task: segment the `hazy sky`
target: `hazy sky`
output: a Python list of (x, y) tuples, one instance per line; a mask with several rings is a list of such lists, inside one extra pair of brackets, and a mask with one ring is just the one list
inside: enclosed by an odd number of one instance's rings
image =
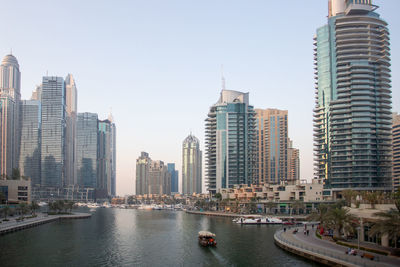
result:
[[(256, 108), (276, 108), (289, 110), (289, 136), (300, 150), (301, 179), (311, 179), (313, 172), (312, 110), (314, 105), (313, 39), (316, 29), (327, 22), (327, 0), (288, 0), (284, 1), (254, 0), (140, 0), (44, 1), (38, 0), (32, 1), (0, 0), (0, 16), (2, 23), (0, 34), (0, 52), (1, 58), (12, 50), (19, 62), (22, 75), (22, 99), (29, 99), (32, 91), (45, 74), (65, 77), (69, 72), (74, 75), (78, 88), (78, 112), (97, 112), (101, 119), (106, 118), (111, 108), (117, 127), (117, 193), (121, 195), (134, 193), (135, 171), (135, 161), (142, 150), (148, 152), (152, 158), (175, 163), (181, 171), (181, 147), (183, 139), (192, 131), (201, 141), (204, 151), (204, 122), (210, 106), (218, 100), (221, 87), (221, 65), (223, 63), (227, 89), (250, 92), (250, 102)], [(377, 0), (373, 2), (381, 7), (376, 11), (388, 22), (391, 35), (393, 111), (400, 111), (400, 81), (398, 75), (400, 68), (400, 35), (400, 0)]]

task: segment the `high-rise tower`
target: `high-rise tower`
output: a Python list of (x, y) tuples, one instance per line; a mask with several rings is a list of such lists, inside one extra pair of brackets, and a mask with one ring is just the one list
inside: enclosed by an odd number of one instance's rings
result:
[(76, 145), (76, 158), (77, 180), (77, 184), (83, 187), (97, 188), (97, 182), (98, 150), (98, 115), (95, 113), (90, 113), (87, 112), (83, 113), (78, 113), (77, 118)]
[(41, 105), (40, 101), (36, 100), (22, 100), (21, 105), (21, 111), (20, 115), (21, 119), (21, 134), (20, 157), (19, 164), (20, 172), (21, 176), (30, 177), (32, 186), (40, 186), (41, 181), (40, 177), (41, 177), (41, 155), (40, 151), (41, 147)]
[(393, 138), (393, 186), (396, 191), (398, 191), (400, 187), (400, 114), (394, 113), (393, 114), (393, 124), (392, 128)]
[(253, 183), (254, 154), (255, 126), (254, 112), (253, 108), (249, 103), (249, 94), (230, 90), (222, 90), (219, 101), (211, 107), (206, 120), (205, 133), (206, 131), (206, 161), (207, 189), (214, 195), (220, 188), (229, 188), (237, 184), (249, 184)]
[(41, 113), (42, 129), (41, 136), (42, 140), (41, 145), (41, 185), (45, 187), (54, 187), (61, 188), (64, 184), (64, 177), (65, 141), (65, 86), (64, 79), (60, 77), (47, 76), (43, 78), (41, 92), (42, 114)]
[(387, 23), (380, 18), (371, 0), (330, 0), (329, 5), (329, 11), (328, 24), (318, 29), (314, 42), (316, 85), (316, 105), (314, 111), (314, 130), (316, 178), (324, 180), (326, 187), (336, 191), (341, 191), (345, 189), (362, 190), (391, 190), (392, 177), (391, 172), (391, 100), (389, 35)]
[(148, 185), (149, 187), (149, 173), (151, 162), (151, 158), (150, 158), (148, 153), (142, 151), (140, 156), (136, 161), (136, 195), (141, 195), (148, 194), (149, 192)]
[(19, 65), (17, 60), (14, 55), (9, 54), (4, 57), (0, 66), (0, 144), (0, 175), (11, 176), (13, 168), (18, 168), (20, 140), (20, 120), (19, 116), (20, 108), (20, 84), (21, 74), (19, 70)]
[(76, 135), (77, 130), (76, 126), (77, 120), (77, 90), (74, 78), (73, 78), (72, 74), (68, 74), (65, 80), (66, 110), (66, 117), (65, 140), (65, 162), (64, 166), (65, 172), (65, 185), (73, 185), (77, 184), (76, 151), (77, 148), (76, 143)]
[(182, 193), (185, 194), (202, 193), (202, 153), (200, 149), (200, 143), (198, 139), (191, 134), (183, 140), (182, 154)]

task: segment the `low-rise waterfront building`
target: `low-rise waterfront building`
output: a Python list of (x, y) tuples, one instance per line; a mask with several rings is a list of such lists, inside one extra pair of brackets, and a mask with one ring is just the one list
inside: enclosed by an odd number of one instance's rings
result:
[(29, 180), (24, 180), (20, 179), (22, 180), (0, 180), (0, 194), (1, 192), (0, 204), (5, 203), (13, 204), (20, 203), (30, 203), (31, 201), (31, 181)]

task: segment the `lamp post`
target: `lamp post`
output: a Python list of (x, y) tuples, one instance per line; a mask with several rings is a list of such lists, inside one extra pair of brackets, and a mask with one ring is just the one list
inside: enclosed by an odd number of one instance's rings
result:
[(358, 244), (358, 251), (360, 248), (360, 227), (355, 228), (357, 229)]

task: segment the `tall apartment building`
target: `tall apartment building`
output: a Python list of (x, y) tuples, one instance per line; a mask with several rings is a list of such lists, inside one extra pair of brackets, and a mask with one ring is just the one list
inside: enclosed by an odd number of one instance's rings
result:
[(256, 165), (255, 178), (257, 183), (278, 183), (289, 180), (289, 172), (288, 143), (289, 142), (288, 135), (288, 110), (268, 109), (255, 109), (256, 115)]
[(68, 74), (65, 80), (66, 110), (66, 117), (65, 140), (65, 162), (64, 166), (65, 174), (65, 185), (73, 185), (77, 184), (77, 171), (76, 152), (77, 146), (76, 141), (77, 127), (76, 129), (77, 119), (77, 90), (74, 78), (73, 78), (72, 74)]
[(161, 195), (165, 194), (170, 195), (171, 193), (171, 174), (168, 172), (167, 167), (164, 163), (165, 162), (158, 160), (154, 160), (156, 161), (151, 161), (149, 170), (148, 183), (148, 194), (154, 194)]
[(95, 113), (90, 113), (86, 112), (77, 114), (76, 129), (76, 158), (77, 180), (77, 184), (82, 187), (97, 188), (97, 182), (98, 150), (98, 115)]
[(108, 120), (99, 120), (98, 125), (98, 166), (97, 187), (98, 197), (103, 198), (111, 195), (111, 181), (112, 167), (111, 169), (112, 163), (112, 152), (111, 148), (112, 140), (112, 132), (111, 125), (112, 123)]
[(293, 142), (289, 138), (288, 157), (288, 181), (299, 181), (300, 179), (300, 155), (299, 149), (293, 147)]
[(42, 140), (41, 145), (41, 185), (45, 187), (55, 187), (60, 188), (64, 185), (65, 139), (65, 83), (63, 77), (57, 77), (45, 76), (42, 81), (41, 94), (42, 112), (41, 116), (42, 128), (41, 136)]
[(391, 115), (391, 100), (389, 34), (386, 22), (375, 12), (378, 7), (372, 4), (372, 0), (330, 0), (329, 5), (328, 23), (318, 29), (314, 41), (315, 69), (316, 87), (315, 92), (314, 127), (314, 142), (316, 177), (324, 181), (326, 187), (331, 189), (335, 192), (346, 189), (361, 190), (391, 190), (392, 186)]
[(111, 159), (111, 196), (116, 196), (116, 124), (114, 123), (114, 119), (112, 115), (110, 114), (108, 118), (111, 124), (110, 125), (110, 131), (111, 135), (110, 139)]
[(20, 84), (21, 74), (19, 70), (19, 65), (17, 60), (14, 55), (9, 54), (3, 58), (0, 67), (0, 175), (4, 176), (11, 176), (13, 168), (18, 168), (19, 156), (20, 134), (20, 121), (19, 117), (21, 96), (20, 93)]
[(200, 140), (191, 134), (184, 139), (182, 149), (182, 193), (185, 194), (202, 193), (202, 153), (200, 149)]
[(21, 105), (20, 113), (21, 123), (21, 133), (20, 154), (19, 165), (21, 177), (22, 175), (31, 179), (32, 186), (40, 186), (41, 180), (41, 155), (40, 151), (41, 147), (41, 105), (40, 101), (36, 100), (22, 100)]
[(140, 157), (136, 160), (136, 195), (141, 195), (148, 194), (149, 174), (151, 159), (149, 156), (149, 154), (145, 152), (141, 152), (141, 153)]
[(249, 184), (253, 183), (253, 177), (255, 141), (255, 113), (252, 106), (249, 103), (249, 94), (236, 91), (228, 90), (221, 90), (220, 100), (211, 107), (206, 120), (205, 130), (206, 140), (206, 186), (210, 193), (215, 194), (220, 188), (229, 188), (236, 184)]
[(400, 184), (400, 115), (397, 113), (393, 113), (393, 125), (392, 129), (393, 137), (393, 186), (396, 191), (399, 190)]
[(179, 174), (178, 170), (175, 169), (175, 163), (168, 163), (167, 166), (168, 171), (171, 175), (171, 192), (175, 193), (179, 192)]

